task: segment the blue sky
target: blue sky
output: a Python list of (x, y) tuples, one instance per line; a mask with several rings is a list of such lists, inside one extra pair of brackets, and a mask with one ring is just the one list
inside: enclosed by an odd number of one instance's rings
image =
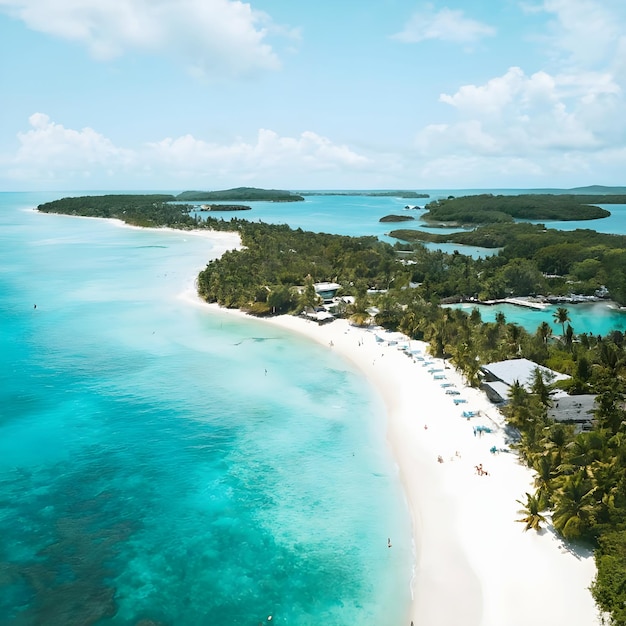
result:
[(221, 189), (241, 185), (295, 189), (429, 189), (571, 187), (591, 184), (626, 185), (626, 3), (622, 0), (483, 0), (421, 3), (404, 0), (295, 2), (286, 0), (106, 0), (0, 0), (0, 190), (149, 190)]

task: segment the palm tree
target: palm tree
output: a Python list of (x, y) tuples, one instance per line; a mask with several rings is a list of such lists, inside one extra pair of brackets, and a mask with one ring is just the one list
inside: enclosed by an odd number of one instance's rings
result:
[(357, 289), (354, 303), (347, 307), (347, 312), (351, 321), (358, 326), (365, 326), (371, 321), (371, 315), (368, 310), (369, 302), (366, 291), (364, 288)]
[(519, 500), (516, 501), (524, 507), (517, 512), (525, 516), (520, 519), (516, 520), (517, 521), (525, 524), (524, 532), (532, 529), (536, 531), (541, 531), (541, 524), (546, 522), (545, 516), (541, 513), (545, 508), (545, 502), (543, 497), (537, 494), (532, 495), (526, 491), (526, 502)]
[(570, 322), (569, 312), (567, 308), (563, 307), (558, 307), (553, 316), (555, 323), (561, 324), (562, 328), (562, 332), (563, 338), (565, 335), (565, 323)]
[(528, 393), (522, 384), (517, 380), (515, 380), (509, 389), (509, 405), (512, 409), (519, 408), (526, 405), (528, 400)]
[(555, 463), (557, 467), (561, 464), (562, 460), (567, 444), (570, 442), (573, 430), (573, 426), (567, 426), (561, 423), (555, 423), (549, 427), (545, 448), (549, 450), (555, 454)]
[(547, 344), (548, 340), (552, 334), (552, 329), (548, 323), (544, 321), (538, 326), (537, 331), (537, 335), (541, 340), (544, 345)]
[(542, 497), (547, 508), (550, 502), (551, 493), (553, 488), (552, 481), (557, 475), (557, 469), (559, 462), (559, 457), (557, 452), (549, 451), (535, 457), (533, 461), (532, 466), (536, 473), (534, 480), (534, 484), (537, 490), (536, 495)]
[(607, 443), (602, 433), (598, 431), (587, 432), (579, 433), (567, 446), (568, 452), (566, 462), (569, 467), (573, 468), (577, 471), (581, 470), (585, 474), (588, 467), (595, 461), (602, 460)]
[(508, 343), (509, 349), (513, 355), (518, 355), (521, 351), (521, 340), (523, 335), (523, 331), (521, 327), (514, 323), (510, 323), (506, 325), (506, 332)]
[(532, 379), (532, 384), (531, 388), (533, 392), (544, 407), (549, 407), (552, 403), (550, 399), (550, 389), (546, 383), (543, 376), (544, 376), (540, 369), (537, 367), (533, 370)]
[(583, 471), (564, 477), (562, 485), (555, 493), (555, 506), (553, 514), (553, 523), (556, 530), (567, 539), (576, 539), (582, 537), (589, 528), (593, 514), (593, 497), (591, 481), (585, 475)]
[(305, 280), (305, 285), (304, 289), (300, 295), (299, 302), (299, 306), (301, 310), (314, 309), (320, 301), (320, 299), (315, 290), (314, 283), (312, 278), (309, 274)]

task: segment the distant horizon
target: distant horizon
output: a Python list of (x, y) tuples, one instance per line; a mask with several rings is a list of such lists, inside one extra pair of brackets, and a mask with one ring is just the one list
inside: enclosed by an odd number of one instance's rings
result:
[[(288, 191), (292, 193), (327, 193), (338, 192), (342, 193), (357, 192), (407, 192), (424, 193), (442, 191), (450, 192), (459, 191), (470, 191), (474, 192), (491, 191), (512, 191), (555, 192), (582, 191), (595, 189), (618, 190), (626, 194), (626, 185), (591, 185), (572, 187), (439, 187), (427, 187), (417, 188), (405, 187), (373, 188), (336, 188), (330, 187), (324, 188), (254, 187), (256, 189)], [(175, 189), (166, 189), (152, 188), (148, 189), (128, 188), (111, 189), (97, 188), (29, 189), (0, 190), (0, 193), (62, 193), (67, 192), (76, 193), (105, 194), (147, 194), (158, 193), (175, 195), (189, 191), (211, 192), (216, 191), (226, 191), (243, 187), (252, 187), (248, 185), (237, 185), (239, 186), (214, 188), (208, 187), (194, 187)]]

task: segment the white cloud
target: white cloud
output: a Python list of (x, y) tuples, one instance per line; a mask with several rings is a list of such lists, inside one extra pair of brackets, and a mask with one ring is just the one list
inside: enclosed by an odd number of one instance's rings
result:
[(419, 172), (420, 177), (444, 181), (456, 178), (459, 184), (493, 186), (493, 180), (511, 181), (513, 186), (533, 186), (528, 181), (543, 181), (548, 186), (599, 182), (613, 184), (622, 177), (626, 166), (626, 100), (624, 96), (626, 80), (626, 4), (621, 0), (540, 0), (535, 5), (522, 7), (536, 16), (543, 14), (549, 18), (544, 31), (537, 30), (548, 66), (528, 74), (520, 67), (515, 67), (482, 83), (461, 85), (455, 92), (441, 94), (439, 100), (449, 108), (440, 122), (427, 125), (416, 136), (417, 153), (424, 160)]
[(615, 58), (616, 48), (623, 39), (623, 30), (626, 17), (626, 6), (622, 0), (604, 0), (600, 3), (595, 0), (544, 0), (540, 8), (554, 18), (548, 26), (552, 48), (562, 61), (570, 65), (589, 68), (603, 65)]
[(94, 57), (104, 60), (117, 57), (131, 51), (172, 56), (178, 59), (196, 74), (208, 75), (225, 72), (238, 74), (256, 71), (277, 69), (280, 65), (279, 58), (267, 40), (269, 35), (293, 36), (274, 24), (268, 15), (252, 9), (251, 5), (237, 0), (106, 0), (0, 0), (0, 9), (22, 20), (29, 28), (86, 45)]
[(113, 187), (152, 188), (197, 186), (206, 181), (224, 180), (234, 184), (243, 180), (255, 180), (265, 186), (271, 180), (305, 179), (308, 175), (341, 173), (349, 176), (351, 172), (359, 172), (372, 165), (369, 159), (346, 146), (335, 144), (329, 139), (307, 130), (297, 137), (282, 137), (272, 130), (261, 129), (253, 141), (237, 140), (230, 144), (219, 144), (186, 135), (176, 138), (168, 138), (133, 149), (116, 147), (109, 139), (89, 128), (77, 131), (52, 122), (46, 114), (36, 113), (29, 117), (30, 130), (19, 134), (20, 147), (14, 156), (2, 159), (10, 178), (17, 181), (38, 181), (44, 183), (54, 181), (64, 181), (68, 188), (82, 180), (119, 180)]
[(495, 31), (493, 27), (465, 16), (463, 11), (444, 8), (436, 12), (431, 5), (426, 5), (424, 9), (413, 14), (405, 25), (403, 30), (392, 37), (406, 43), (415, 43), (426, 40), (433, 39), (463, 44), (473, 44), (485, 37), (494, 35)]
[(512, 67), (503, 75), (492, 79), (481, 85), (464, 85), (455, 94), (442, 94), (439, 99), (455, 109), (458, 120), (445, 124), (429, 125), (417, 135), (417, 146), (423, 154), (499, 154), (503, 156), (518, 155), (524, 157), (536, 156), (546, 151), (582, 151), (601, 150), (622, 144), (626, 135), (626, 121), (616, 114), (625, 107), (622, 91), (609, 75), (589, 72), (579, 75), (567, 74), (552, 76), (543, 71), (527, 76), (519, 67)]
[(550, 120), (556, 128), (540, 137), (532, 119), (510, 127), (507, 132), (497, 132), (489, 120), (463, 119), (453, 123), (428, 126), (420, 135), (419, 149), (403, 153), (384, 153), (379, 149), (367, 155), (310, 131), (291, 137), (282, 136), (272, 130), (262, 129), (250, 140), (238, 139), (230, 143), (217, 143), (189, 135), (164, 139), (135, 148), (119, 147), (91, 128), (69, 129), (38, 112), (29, 118), (30, 129), (18, 135), (20, 147), (14, 155), (0, 155), (1, 183), (8, 188), (86, 189), (216, 189), (248, 184), (264, 187), (301, 188), (436, 188), (562, 186), (597, 183), (614, 184), (626, 169), (626, 150), (620, 145), (598, 147), (596, 138), (590, 136), (591, 148), (579, 139), (569, 144), (565, 142), (578, 134), (569, 127), (579, 122), (558, 106)]
[(192, 171), (198, 177), (206, 177), (217, 170), (224, 176), (235, 177), (239, 175), (247, 177), (254, 176), (261, 180), (268, 175), (274, 177), (277, 172), (297, 171), (303, 168), (309, 171), (333, 171), (339, 169), (361, 168), (368, 163), (368, 159), (345, 146), (334, 144), (328, 139), (309, 131), (304, 132), (298, 137), (282, 137), (273, 131), (261, 128), (254, 142), (237, 141), (231, 144), (221, 145), (194, 138), (190, 135), (174, 139), (168, 138), (148, 146), (152, 161), (168, 167), (173, 175), (184, 172), (185, 177)]
[(90, 128), (79, 130), (68, 129), (51, 121), (47, 115), (40, 113), (35, 113), (28, 118), (32, 129), (18, 135), (20, 147), (13, 160), (13, 167), (28, 170), (42, 168), (50, 171), (54, 170), (85, 171), (95, 168), (115, 166), (125, 166), (132, 162), (132, 153), (116, 147), (105, 137)]

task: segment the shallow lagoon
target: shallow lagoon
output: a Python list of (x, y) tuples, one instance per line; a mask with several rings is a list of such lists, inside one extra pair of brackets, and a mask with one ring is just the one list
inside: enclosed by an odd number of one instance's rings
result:
[[(2, 194), (0, 210), (0, 503), (1, 623), (134, 625), (143, 619), (164, 624), (256, 624), (271, 614), (277, 624), (340, 624), (401, 622), (408, 606), (413, 548), (408, 513), (395, 465), (386, 444), (384, 407), (359, 375), (330, 351), (288, 333), (247, 320), (234, 320), (189, 302), (195, 276), (211, 254), (211, 243), (189, 234), (130, 229), (105, 221), (39, 214), (22, 209), (41, 201), (42, 195)], [(388, 536), (394, 537), (394, 551), (387, 548)]]

